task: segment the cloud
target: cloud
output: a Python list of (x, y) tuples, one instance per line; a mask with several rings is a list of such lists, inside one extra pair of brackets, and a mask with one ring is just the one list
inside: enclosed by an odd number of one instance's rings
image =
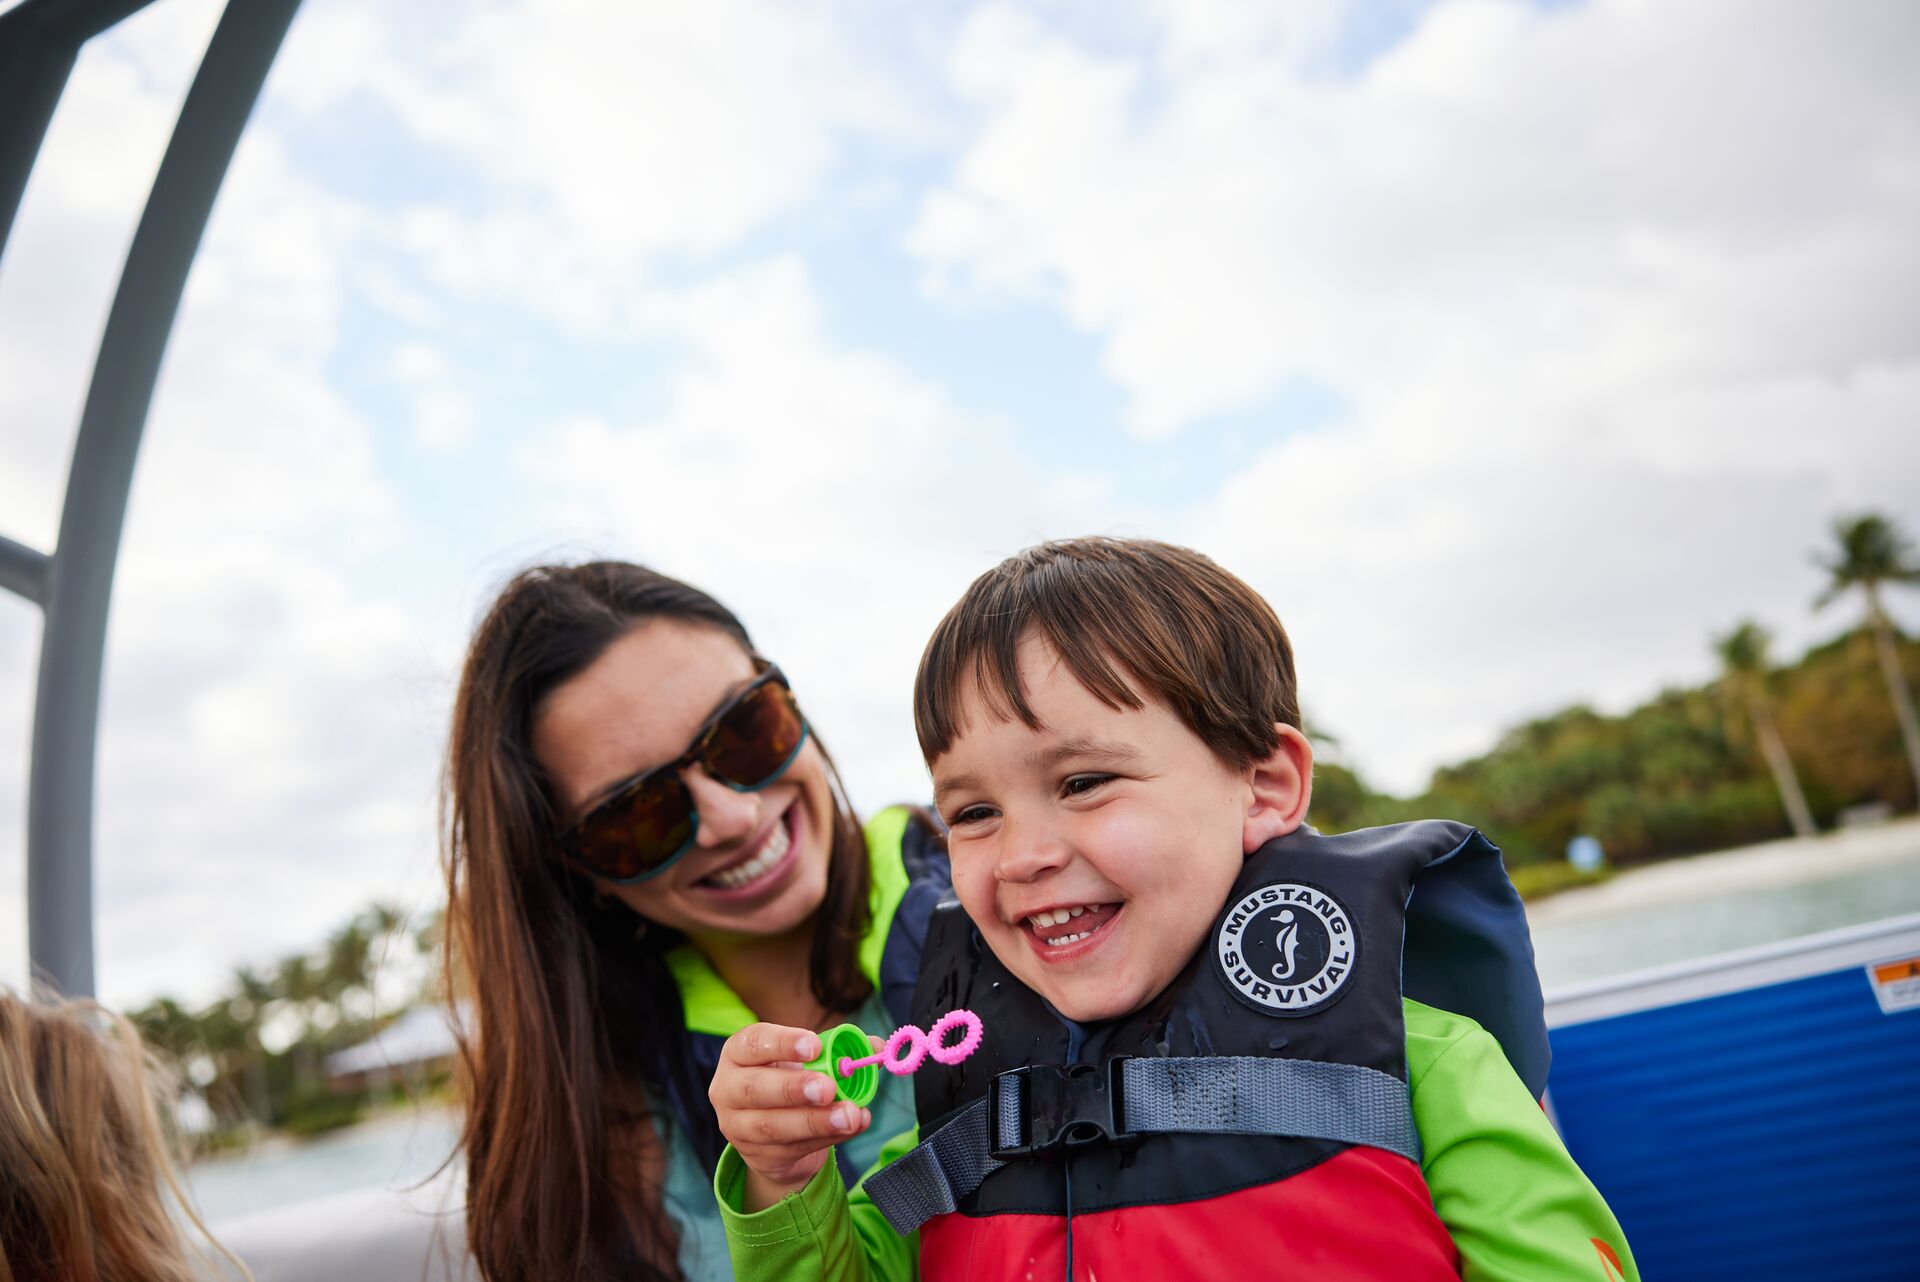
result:
[(910, 240), (934, 297), (1013, 296), (1046, 301), (1100, 341), (1103, 368), (1127, 393), (1133, 431), (1168, 438), (1212, 414), (1252, 412), (1294, 377), (1332, 387), (1351, 408), (1340, 422), (1275, 445), (1180, 529), (1266, 589), (1298, 631), (1309, 704), (1379, 779), (1407, 789), (1444, 757), (1484, 747), (1501, 724), (1587, 696), (1617, 705), (1706, 666), (1705, 636), (1743, 612), (1760, 613), (1795, 642), (1808, 639), (1809, 552), (1835, 509), (1875, 505), (1897, 512), (1919, 491), (1920, 285), (1920, 93), (1894, 53), (1917, 35), (1914, 14), (1865, 3), (1816, 13), (1791, 4), (1662, 7), (1604, 0), (1568, 9), (1466, 0), (1431, 7), (1406, 38), (1346, 76), (1327, 72), (1339, 14), (1247, 31), (1212, 7), (1157, 6), (1158, 39), (1118, 52), (1006, 5), (974, 12), (947, 66), (950, 83), (980, 114), (945, 182), (927, 195)]
[(1099, 466), (1052, 476), (1031, 462), (1008, 422), (962, 412), (909, 370), (878, 353), (841, 348), (824, 329), (810, 276), (799, 260), (784, 257), (741, 268), (686, 292), (651, 296), (640, 309), (647, 322), (679, 337), (693, 352), (658, 418), (629, 423), (590, 418), (555, 424), (521, 452), (517, 465), (552, 493), (551, 522), (591, 544), (618, 549), (711, 590), (741, 613), (760, 646), (786, 666), (865, 805), (925, 797), (927, 785), (912, 736), (908, 698), (919, 651), (938, 618), (974, 576), (1020, 545), (1116, 519)]
[(444, 199), (418, 200), (396, 226), (398, 244), (425, 263), (436, 280), (459, 293), (503, 296), (582, 330), (600, 330), (625, 313), (627, 299), (657, 276), (660, 263), (710, 260), (817, 197), (854, 141), (907, 147), (930, 130), (928, 109), (869, 44), (862, 5), (725, 0), (692, 10), (563, 0), (440, 7), (441, 21), (364, 5), (318, 15), (286, 68), (290, 103), (312, 114), (344, 101), (373, 101), (413, 139), (454, 164), (461, 178)]

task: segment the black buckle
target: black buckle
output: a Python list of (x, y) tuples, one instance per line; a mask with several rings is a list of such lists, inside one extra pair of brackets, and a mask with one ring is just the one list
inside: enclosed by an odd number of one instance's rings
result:
[[(987, 1085), (989, 1155), (1000, 1162), (1061, 1147), (1077, 1147), (1097, 1143), (1120, 1143), (1138, 1138), (1124, 1127), (1124, 1106), (1121, 1091), (1122, 1067), (1130, 1057), (1117, 1056), (1100, 1065), (1034, 1065), (1009, 1070), (994, 1077)], [(1001, 1081), (1011, 1078), (1018, 1081), (1023, 1138), (1012, 1145), (1001, 1145)]]

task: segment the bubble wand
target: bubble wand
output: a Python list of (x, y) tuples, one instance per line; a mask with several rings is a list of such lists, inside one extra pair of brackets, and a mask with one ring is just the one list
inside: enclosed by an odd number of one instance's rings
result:
[[(873, 1052), (867, 1034), (854, 1024), (843, 1024), (821, 1034), (821, 1053), (803, 1067), (830, 1076), (840, 1099), (864, 1108), (878, 1094), (878, 1066), (900, 1077), (917, 1071), (928, 1057), (944, 1065), (957, 1065), (977, 1050), (985, 1033), (980, 1018), (968, 1009), (956, 1009), (942, 1016), (928, 1033), (911, 1024), (901, 1026), (888, 1038), (880, 1052)], [(947, 1037), (956, 1029), (966, 1030), (960, 1041), (948, 1044)]]

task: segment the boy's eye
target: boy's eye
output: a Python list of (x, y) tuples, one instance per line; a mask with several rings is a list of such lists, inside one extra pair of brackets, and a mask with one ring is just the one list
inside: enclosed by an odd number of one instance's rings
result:
[(993, 812), (991, 807), (984, 805), (971, 805), (962, 808), (947, 820), (949, 827), (956, 827), (975, 822), (979, 822), (992, 817)]
[(1061, 790), (1064, 796), (1076, 796), (1085, 794), (1112, 780), (1115, 776), (1108, 774), (1083, 774), (1069, 777), (1062, 783)]

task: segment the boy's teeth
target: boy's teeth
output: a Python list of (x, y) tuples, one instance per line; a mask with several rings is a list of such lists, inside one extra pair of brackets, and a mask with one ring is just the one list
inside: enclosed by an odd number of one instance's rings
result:
[(1072, 943), (1090, 936), (1093, 931), (1085, 931), (1064, 936), (1048, 938), (1044, 941), (1050, 946), (1059, 947)]
[(757, 854), (743, 864), (711, 874), (707, 879), (723, 888), (734, 889), (748, 884), (769, 871), (789, 850), (791, 838), (784, 820), (776, 824), (773, 832)]
[(1038, 930), (1063, 924), (1072, 918), (1077, 918), (1090, 911), (1097, 911), (1093, 906), (1078, 906), (1070, 908), (1059, 908), (1031, 915), (1027, 920), (1033, 928)]

